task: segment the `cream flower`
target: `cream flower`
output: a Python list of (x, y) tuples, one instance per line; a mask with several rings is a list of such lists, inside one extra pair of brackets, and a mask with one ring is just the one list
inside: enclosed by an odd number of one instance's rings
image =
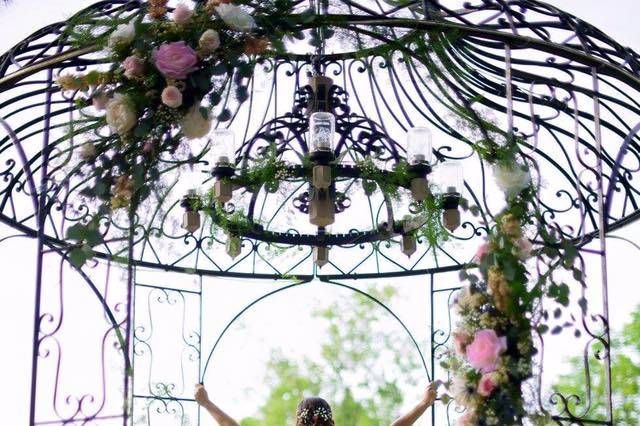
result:
[(117, 93), (107, 104), (106, 109), (106, 120), (111, 130), (121, 135), (125, 134), (131, 130), (137, 123), (137, 116), (131, 101), (127, 96)]
[(503, 165), (496, 165), (493, 169), (495, 180), (500, 189), (508, 196), (513, 196), (517, 195), (531, 184), (531, 177), (529, 171), (520, 165), (511, 165), (507, 166)]
[(471, 290), (468, 285), (461, 288), (458, 292), (455, 299), (456, 305), (458, 310), (468, 309), (473, 307), (473, 295)]
[(252, 16), (240, 7), (229, 3), (224, 3), (216, 7), (216, 12), (229, 28), (237, 31), (246, 32), (251, 32), (255, 26), (255, 21)]
[(455, 400), (458, 405), (463, 407), (467, 407), (471, 405), (473, 401), (475, 392), (473, 387), (469, 384), (464, 376), (459, 375), (455, 375), (452, 380), (449, 389), (449, 391)]
[(533, 245), (529, 239), (525, 237), (521, 237), (514, 243), (518, 251), (518, 256), (521, 260), (525, 260), (529, 258), (533, 249)]
[(80, 147), (79, 154), (80, 158), (85, 161), (93, 159), (96, 155), (96, 149), (95, 145), (91, 142), (87, 142)]
[(199, 40), (199, 47), (207, 53), (211, 53), (218, 49), (220, 45), (220, 40), (219, 33), (212, 29), (207, 29), (201, 36)]
[(108, 47), (113, 48), (119, 45), (127, 45), (131, 43), (135, 38), (135, 23), (133, 20), (128, 23), (118, 25), (114, 31), (110, 35), (108, 41)]
[(179, 89), (175, 86), (168, 86), (161, 92), (161, 99), (163, 103), (167, 106), (171, 108), (179, 108), (182, 104), (183, 98), (182, 94)]
[(209, 133), (211, 126), (211, 121), (203, 116), (200, 110), (200, 106), (198, 103), (191, 107), (185, 115), (181, 123), (182, 132), (185, 138), (190, 139), (196, 139), (204, 137)]

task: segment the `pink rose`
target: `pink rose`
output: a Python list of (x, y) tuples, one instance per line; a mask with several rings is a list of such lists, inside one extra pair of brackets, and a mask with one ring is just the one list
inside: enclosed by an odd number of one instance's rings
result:
[(130, 78), (134, 78), (142, 76), (144, 69), (144, 64), (143, 60), (135, 56), (129, 56), (123, 61), (122, 65), (124, 72), (125, 77)]
[(172, 18), (175, 23), (179, 25), (183, 25), (187, 23), (190, 19), (193, 13), (185, 4), (181, 3), (175, 7), (172, 16)]
[(494, 330), (488, 329), (484, 329), (475, 333), (473, 342), (466, 347), (466, 351), (467, 361), (475, 368), (483, 373), (487, 373), (495, 370), (499, 359), (500, 355), (506, 351), (507, 347), (506, 337), (499, 337)]
[(477, 393), (483, 396), (487, 397), (491, 395), (497, 386), (497, 381), (495, 372), (483, 374), (478, 384)]
[(461, 356), (465, 355), (465, 349), (471, 340), (471, 336), (469, 334), (462, 332), (453, 332), (453, 341), (456, 353)]
[(475, 413), (473, 412), (467, 412), (466, 414), (459, 419), (459, 426), (474, 426), (476, 425), (475, 418)]
[(195, 70), (195, 66), (198, 61), (197, 53), (183, 42), (164, 43), (153, 52), (153, 56), (154, 62), (157, 68), (165, 77), (175, 79), (185, 79), (189, 73)]
[(108, 95), (104, 93), (97, 93), (92, 96), (92, 104), (95, 109), (101, 111), (106, 109), (106, 106), (110, 99)]
[(489, 242), (485, 242), (479, 246), (475, 255), (474, 261), (478, 262), (478, 263), (482, 261), (483, 257), (487, 255), (489, 252)]
[(177, 108), (182, 105), (183, 96), (179, 89), (175, 86), (167, 86), (163, 91), (161, 95), (162, 103), (171, 108)]

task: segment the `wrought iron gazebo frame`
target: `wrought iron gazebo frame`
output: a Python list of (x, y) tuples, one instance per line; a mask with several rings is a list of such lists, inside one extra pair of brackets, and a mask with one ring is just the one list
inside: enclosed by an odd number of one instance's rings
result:
[[(639, 122), (640, 107), (631, 93), (640, 91), (640, 57), (590, 25), (543, 2), (524, 0), (496, 0), (464, 3), (464, 9), (455, 10), (429, 0), (394, 6), (380, 5), (376, 12), (363, 3), (345, 0), (346, 15), (326, 13), (312, 21), (299, 24), (302, 30), (329, 26), (365, 37), (369, 45), (351, 52), (327, 53), (321, 57), (323, 67), (352, 82), (353, 67), (360, 67), (373, 89), (377, 87), (375, 67), (388, 71), (392, 82), (403, 84), (393, 69), (394, 54), (413, 60), (420, 55), (405, 44), (413, 35), (448, 34), (444, 47), (449, 58), (461, 67), (448, 82), (448, 90), (464, 105), (478, 104), (503, 115), (510, 134), (521, 136), (528, 156), (545, 162), (564, 178), (564, 186), (549, 191), (566, 204), (555, 208), (542, 199), (549, 220), (584, 253), (599, 256), (603, 305), (601, 314), (594, 317), (602, 330), (593, 333), (586, 325), (587, 313), (582, 314), (590, 339), (584, 351), (588, 353), (593, 342), (604, 343), (605, 353), (601, 355), (606, 374), (606, 421), (590, 418), (590, 388), (583, 413), (572, 411), (570, 396), (552, 395), (557, 424), (613, 424), (608, 312), (607, 235), (640, 218), (634, 175), (640, 168), (629, 165), (629, 158), (640, 163), (639, 127), (626, 124)], [(42, 343), (54, 338), (62, 322), (62, 302), (53, 313), (43, 311), (43, 287), (47, 286), (46, 257), (54, 253), (65, 262), (72, 244), (63, 237), (65, 222), (81, 220), (86, 213), (68, 213), (74, 183), (59, 176), (66, 171), (58, 162), (63, 152), (53, 137), (62, 117), (71, 117), (76, 109), (72, 99), (60, 94), (53, 77), (62, 70), (100, 65), (92, 48), (72, 49), (63, 31), (65, 23), (58, 23), (34, 33), (0, 58), (1, 123), (6, 135), (0, 141), (0, 155), (5, 158), (0, 193), (0, 222), (37, 241), (35, 319), (30, 424), (66, 424), (103, 419), (112, 414), (102, 412), (102, 407), (84, 412), (89, 396), (78, 397), (74, 413), (53, 419), (37, 419), (37, 388), (48, 378), (39, 376), (38, 365), (49, 353)], [(433, 325), (436, 295), (452, 295), (456, 288), (436, 286), (437, 274), (460, 270), (467, 262), (450, 255), (449, 263), (425, 266), (425, 252), (416, 263), (401, 263), (376, 246), (358, 265), (322, 273), (308, 265), (309, 252), (284, 271), (263, 257), (261, 244), (247, 238), (245, 254), (238, 261), (222, 267), (205, 253), (206, 242), (217, 240), (215, 235), (190, 236), (166, 233), (160, 225), (138, 221), (130, 224), (129, 240), (124, 248), (115, 244), (95, 253), (98, 261), (110, 264), (126, 258), (126, 290), (124, 299), (114, 303), (85, 269), (74, 269), (98, 299), (110, 325), (103, 338), (120, 344), (123, 357), (123, 393), (125, 401), (137, 398), (180, 402), (180, 398), (159, 395), (135, 396), (129, 374), (141, 338), (136, 333), (134, 301), (138, 288), (151, 288), (164, 294), (192, 294), (202, 299), (202, 287), (192, 290), (137, 283), (136, 269), (151, 269), (215, 277), (309, 281), (315, 278), (359, 291), (337, 280), (423, 276), (430, 281), (430, 313)], [(469, 139), (435, 112), (421, 92), (428, 90), (426, 81), (408, 66), (410, 81), (392, 89), (400, 113), (412, 122), (400, 99), (411, 88), (429, 111), (421, 117), (450, 137), (470, 144)], [(482, 210), (483, 220), (468, 219), (458, 240), (465, 241), (485, 234), (492, 211), (486, 200), (485, 171), (481, 164), (481, 186), (465, 183), (471, 199)], [(283, 67), (296, 80), (319, 60), (316, 56), (293, 53), (265, 59), (274, 75)], [(140, 1), (100, 1), (87, 10), (97, 17), (138, 10)], [(172, 262), (155, 253), (152, 240), (158, 237), (184, 242), (189, 251)], [(426, 369), (435, 375), (435, 360), (449, 338), (450, 329), (431, 331), (430, 364)], [(555, 140), (568, 161), (552, 158), (538, 145), (543, 130)], [(186, 344), (196, 351), (198, 363), (202, 366), (201, 337), (199, 329)], [(436, 152), (443, 158), (472, 157), (445, 145)], [(166, 196), (159, 201), (167, 210), (161, 224), (179, 204)], [(42, 108), (42, 116), (19, 122), (13, 116)], [(553, 121), (563, 114), (572, 119), (575, 129), (566, 130)], [(122, 412), (112, 415), (127, 424), (129, 413), (126, 404)], [(574, 141), (574, 153), (562, 145), (561, 138)], [(365, 270), (370, 255), (376, 258), (376, 269)], [(531, 71), (540, 67), (552, 74), (549, 78)], [(375, 109), (387, 108), (395, 121), (400, 122), (386, 102)], [(59, 324), (51, 330), (43, 329), (43, 321)], [(33, 147), (33, 138), (42, 136), (42, 146)], [(603, 137), (603, 132), (617, 137), (613, 143)], [(183, 260), (195, 254), (196, 260), (188, 265)], [(531, 132), (518, 129), (530, 122)], [(392, 265), (380, 268), (379, 258)], [(598, 249), (586, 247), (598, 239)], [(203, 266), (197, 256), (210, 258)], [(346, 249), (360, 246), (356, 243), (344, 244)], [(591, 99), (586, 108), (578, 100)], [(258, 299), (286, 289), (286, 285)], [(520, 52), (535, 52), (525, 59)], [(563, 219), (573, 213), (578, 220)], [(123, 226), (114, 219), (111, 227)]]

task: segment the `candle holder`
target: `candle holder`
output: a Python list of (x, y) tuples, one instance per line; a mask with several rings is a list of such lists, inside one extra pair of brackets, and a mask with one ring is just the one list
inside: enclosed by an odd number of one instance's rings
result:
[(193, 233), (199, 229), (201, 225), (201, 218), (200, 213), (195, 206), (198, 201), (199, 203), (199, 197), (198, 197), (195, 189), (190, 189), (186, 195), (183, 198), (180, 205), (186, 210), (183, 215), (182, 228), (186, 230), (190, 233)]

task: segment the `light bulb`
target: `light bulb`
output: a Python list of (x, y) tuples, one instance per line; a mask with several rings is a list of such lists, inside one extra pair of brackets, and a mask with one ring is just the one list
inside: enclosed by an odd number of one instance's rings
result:
[(429, 128), (423, 127), (417, 127), (409, 129), (407, 136), (407, 161), (410, 165), (414, 165), (423, 163), (430, 164), (432, 160), (432, 133)]
[(439, 185), (444, 195), (456, 195), (461, 196), (463, 191), (464, 183), (462, 166), (460, 162), (454, 162), (444, 162), (438, 166), (438, 177)]
[(333, 146), (335, 131), (335, 117), (333, 114), (325, 112), (314, 112), (310, 117), (309, 132), (310, 130), (310, 148), (311, 152), (324, 151), (333, 152)]
[(212, 133), (212, 143), (213, 161), (215, 165), (233, 165), (235, 160), (235, 135), (233, 131), (229, 129), (215, 129)]

